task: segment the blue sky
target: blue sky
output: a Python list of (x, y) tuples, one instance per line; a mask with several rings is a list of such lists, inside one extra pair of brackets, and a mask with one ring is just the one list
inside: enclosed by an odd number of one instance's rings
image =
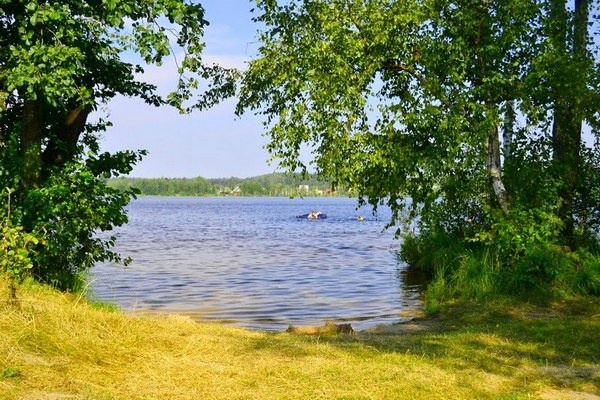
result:
[[(249, 177), (273, 172), (276, 167), (267, 165), (268, 154), (263, 147), (267, 140), (261, 135), (264, 130), (260, 119), (250, 114), (238, 118), (234, 116), (235, 99), (231, 99), (212, 109), (187, 115), (181, 115), (173, 109), (147, 106), (141, 100), (119, 97), (107, 105), (108, 118), (114, 125), (103, 135), (102, 150), (109, 151), (146, 149), (150, 152), (135, 168), (129, 176), (142, 177), (192, 177), (201, 176), (206, 178), (227, 177)], [(204, 54), (205, 60), (242, 68), (259, 47), (256, 41), (256, 27), (252, 21), (251, 9), (254, 2), (250, 0), (202, 0), (206, 13), (205, 18), (211, 23), (205, 30), (206, 48)], [(146, 68), (149, 80), (166, 89), (172, 88), (177, 71), (168, 62), (161, 68)]]

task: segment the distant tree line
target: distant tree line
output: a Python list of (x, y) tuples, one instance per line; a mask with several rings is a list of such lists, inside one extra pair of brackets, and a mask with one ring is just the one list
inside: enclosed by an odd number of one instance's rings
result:
[(248, 178), (240, 178), (234, 177), (209, 179), (201, 177), (189, 178), (143, 178), (121, 177), (108, 180), (108, 186), (125, 192), (134, 188), (139, 190), (141, 195), (182, 196), (311, 196), (348, 196), (348, 191), (339, 189), (333, 190), (331, 184), (327, 182), (320, 181), (316, 175), (310, 175), (307, 179), (303, 179), (298, 176), (281, 173), (274, 173)]

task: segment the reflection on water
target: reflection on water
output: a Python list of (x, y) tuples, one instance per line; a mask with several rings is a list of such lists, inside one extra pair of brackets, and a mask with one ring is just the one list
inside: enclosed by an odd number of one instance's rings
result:
[(413, 292), (422, 293), (426, 288), (433, 280), (433, 276), (431, 272), (419, 268), (413, 267), (406, 266), (398, 269), (398, 277), (402, 284), (404, 290), (413, 291)]
[[(356, 200), (337, 198), (288, 199), (284, 198), (177, 198), (143, 197), (133, 202), (129, 208), (130, 223), (118, 231), (118, 251), (135, 260), (127, 269), (108, 264), (100, 265), (95, 269), (94, 290), (97, 298), (116, 302), (129, 311), (151, 311), (186, 314), (197, 320), (219, 320), (254, 329), (283, 330), (290, 324), (320, 324), (326, 320), (351, 321), (356, 330), (373, 324), (398, 321), (400, 313), (420, 307), (417, 287), (402, 285), (395, 253), (399, 243), (393, 240), (393, 232), (383, 230), (389, 214), (373, 216), (368, 209), (355, 210)], [(294, 217), (312, 210), (320, 210), (328, 215), (328, 219), (308, 220)]]

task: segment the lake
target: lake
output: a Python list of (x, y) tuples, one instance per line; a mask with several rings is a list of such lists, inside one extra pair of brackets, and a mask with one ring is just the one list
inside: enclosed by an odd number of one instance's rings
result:
[[(418, 287), (403, 283), (403, 265), (398, 263), (396, 253), (399, 246), (392, 230), (383, 230), (391, 215), (386, 208), (373, 215), (369, 206), (356, 210), (356, 199), (330, 197), (324, 198), (268, 198), (140, 197), (128, 206), (130, 223), (116, 230), (118, 238), (117, 251), (134, 259), (133, 263), (126, 268), (110, 264), (99, 264), (93, 271), (93, 291), (96, 299), (115, 302), (126, 311), (135, 313), (154, 312), (187, 315), (198, 321), (218, 321), (252, 329), (283, 330), (289, 325), (319, 325), (328, 320), (350, 322), (355, 329), (363, 329), (375, 324), (398, 322), (404, 312), (420, 308)], [(311, 220), (295, 218), (314, 210), (328, 214), (326, 219)]]

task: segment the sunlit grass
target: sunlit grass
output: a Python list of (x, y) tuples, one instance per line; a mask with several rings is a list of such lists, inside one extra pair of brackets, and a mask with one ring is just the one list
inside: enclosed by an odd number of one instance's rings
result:
[(511, 304), (466, 307), (448, 311), (436, 319), (415, 323), (420, 329), (399, 329), (384, 334), (360, 333), (353, 335), (306, 336), (249, 331), (216, 324), (198, 324), (184, 317), (134, 317), (92, 306), (77, 296), (59, 293), (45, 287), (29, 285), (18, 290), (19, 305), (9, 305), (7, 287), (4, 283), (0, 285), (0, 399), (381, 399), (507, 399), (560, 398), (578, 392), (600, 395), (600, 308), (596, 301), (562, 304), (542, 309)]

